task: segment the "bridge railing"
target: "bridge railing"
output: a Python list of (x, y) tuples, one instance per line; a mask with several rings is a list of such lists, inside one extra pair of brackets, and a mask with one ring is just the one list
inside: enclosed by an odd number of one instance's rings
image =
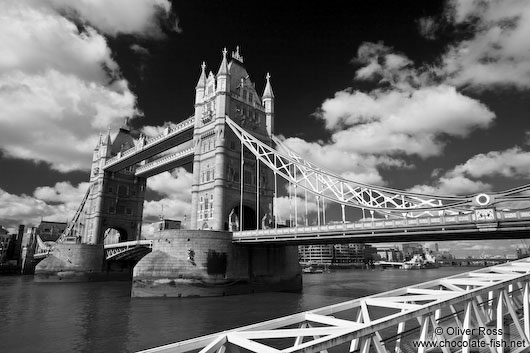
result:
[(169, 126), (165, 128), (164, 133), (158, 135), (148, 139), (146, 139), (144, 144), (142, 145), (135, 146), (119, 153), (119, 154), (107, 160), (105, 167), (108, 167), (114, 164), (123, 158), (128, 156), (136, 152), (144, 149), (156, 143), (161, 140), (175, 135), (188, 128), (194, 124), (194, 117), (191, 117), (177, 124), (173, 127)]
[(485, 347), (488, 352), (504, 352), (504, 345), (508, 345), (510, 352), (522, 352), (529, 347), (530, 327), (530, 259), (525, 259), (511, 263), (499, 265), (365, 297), (263, 322), (146, 350), (142, 353), (171, 353), (194, 352), (207, 353), (248, 351), (264, 353), (281, 352), (289, 353), (324, 352), (337, 346), (346, 352), (380, 353), (401, 352), (427, 352), (429, 347), (438, 347), (443, 352), (470, 352), (470, 347)]
[(152, 248), (153, 244), (153, 240), (137, 240), (135, 241), (123, 242), (111, 244), (104, 244), (105, 259), (109, 260), (110, 259), (119, 254), (126, 252), (131, 249), (134, 249), (139, 247), (143, 247)]
[[(324, 233), (333, 232), (346, 232), (354, 230), (386, 229), (440, 225), (465, 224), (487, 224), (491, 222), (483, 222), (476, 219), (475, 214), (469, 214), (459, 215), (396, 219), (375, 219), (372, 221), (366, 221), (347, 223), (341, 223), (315, 226), (296, 226), (280, 228), (273, 228), (254, 230), (249, 230), (234, 232), (234, 237), (256, 236), (279, 235), (283, 234), (310, 233), (320, 232)], [(530, 211), (496, 211), (496, 220), (492, 222), (530, 219)]]

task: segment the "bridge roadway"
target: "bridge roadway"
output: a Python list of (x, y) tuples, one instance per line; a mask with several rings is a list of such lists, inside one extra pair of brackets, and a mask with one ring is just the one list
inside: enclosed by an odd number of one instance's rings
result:
[[(361, 298), (251, 325), (146, 350), (141, 353), (173, 353), (194, 352), (207, 353), (232, 352), (287, 353), (334, 352), (333, 347), (342, 352), (382, 353), (399, 352), (420, 352), (433, 351), (429, 347), (440, 347), (435, 352), (490, 352), (494, 353), (509, 352), (515, 353), (526, 352), (530, 349), (530, 258), (485, 268)], [(470, 349), (477, 346), (480, 350)]]
[(391, 220), (377, 219), (370, 221), (313, 226), (304, 226), (241, 231), (233, 233), (233, 242), (243, 244), (276, 243), (297, 245), (310, 244), (361, 242), (375, 243), (384, 242), (435, 241), (454, 240), (515, 239), (527, 238), (530, 234), (530, 211), (496, 211), (496, 221), (481, 221), (476, 219), (475, 214), (467, 214), (463, 215), (399, 219)]

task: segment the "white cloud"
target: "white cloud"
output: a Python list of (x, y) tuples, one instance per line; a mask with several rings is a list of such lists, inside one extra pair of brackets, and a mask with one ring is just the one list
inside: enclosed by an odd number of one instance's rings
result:
[(511, 178), (522, 178), (527, 179), (530, 174), (530, 151), (524, 151), (519, 147), (515, 147), (502, 151), (491, 151), (485, 154), (479, 154), (474, 156), (464, 163), (457, 166), (449, 173), (452, 175), (468, 175), (475, 178), (487, 176), (501, 176)]
[[(129, 89), (127, 80), (123, 79), (106, 40), (95, 28), (112, 35), (123, 33), (155, 37), (160, 35), (158, 16), (167, 16), (170, 10), (170, 3), (166, 0), (114, 0), (110, 1), (94, 0), (69, 1), (55, 0), (0, 1), (0, 114), (0, 147), (8, 157), (48, 162), (54, 169), (65, 172), (78, 169), (88, 169), (91, 154), (100, 132), (120, 125), (124, 117), (133, 117), (139, 114), (136, 108), (136, 97)], [(78, 21), (86, 22), (95, 27), (78, 25), (63, 15), (76, 11)]]
[(121, 34), (130, 34), (149, 37), (161, 37), (163, 34), (160, 21), (167, 20), (171, 9), (171, 3), (167, 0), (78, 0), (74, 1), (64, 0), (44, 0), (59, 10), (68, 10), (79, 16), (80, 18), (104, 33), (114, 36)]
[(49, 162), (54, 169), (61, 171), (69, 171), (79, 169), (88, 169), (90, 165), (90, 156), (98, 140), (99, 132), (105, 130), (107, 126), (116, 126), (121, 123), (123, 116), (135, 115), (135, 97), (126, 87), (126, 82), (117, 82), (114, 88), (81, 80), (77, 76), (64, 74), (54, 70), (49, 70), (41, 75), (29, 75), (19, 71), (0, 76), (0, 146), (9, 157)]
[(144, 201), (144, 219), (156, 220), (161, 214), (162, 210), (165, 218), (172, 219), (183, 220), (184, 216), (190, 217), (191, 205), (191, 197), (192, 173), (188, 173), (184, 168), (179, 168), (171, 173), (167, 172), (152, 177), (147, 180), (147, 187), (152, 190), (163, 196), (161, 200)]
[(472, 33), (471, 38), (453, 44), (444, 56), (438, 73), (448, 75), (448, 81), (458, 86), (469, 85), (480, 88), (487, 88), (493, 85), (511, 85), (521, 88), (530, 88), (530, 42), (527, 37), (530, 32), (530, 3), (524, 0), (498, 1), (462, 1), (454, 0), (449, 3), (451, 18), (454, 24), (466, 26), (467, 32), (471, 27)]
[(481, 192), (489, 191), (492, 187), (490, 184), (468, 178), (461, 175), (454, 175), (452, 176), (446, 175), (441, 177), (431, 185), (417, 185), (409, 189), (408, 191), (434, 195), (466, 195)]
[(59, 182), (53, 186), (40, 187), (35, 190), (33, 195), (14, 195), (0, 189), (0, 224), (9, 228), (12, 232), (21, 224), (32, 226), (38, 225), (42, 219), (49, 221), (65, 222), (71, 219), (79, 206), (88, 186), (88, 183), (82, 183), (74, 187), (68, 182)]
[[(294, 224), (295, 216), (295, 201), (296, 203), (297, 212), (298, 218), (298, 225), (305, 225), (305, 221), (306, 213), (305, 214), (306, 206), (305, 199), (301, 197), (294, 197), (294, 195), (291, 199), (288, 197), (280, 197), (276, 198), (276, 210), (278, 218), (278, 223), (283, 223), (291, 219)], [(310, 200), (308, 196), (307, 209), (308, 212), (307, 216), (309, 224), (316, 224), (316, 214), (318, 209), (316, 203), (314, 199)], [(322, 205), (320, 205), (320, 209), (322, 212)]]
[[(460, 164), (449, 170), (439, 177), (433, 185), (416, 185), (409, 191), (425, 193), (450, 195), (459, 194), (470, 194), (492, 190), (492, 185), (478, 179), (486, 177), (501, 177), (526, 179), (530, 173), (530, 152), (522, 150), (520, 147), (515, 147), (501, 151), (491, 151), (485, 154), (479, 154), (472, 157), (464, 163)], [(434, 176), (439, 176), (437, 172)]]
[(88, 189), (89, 183), (85, 182), (79, 184), (75, 187), (68, 182), (58, 182), (52, 187), (48, 186), (38, 187), (35, 190), (33, 194), (35, 198), (39, 199), (45, 202), (54, 203), (61, 203), (66, 204), (73, 207), (77, 209), (80, 204), (83, 197)]

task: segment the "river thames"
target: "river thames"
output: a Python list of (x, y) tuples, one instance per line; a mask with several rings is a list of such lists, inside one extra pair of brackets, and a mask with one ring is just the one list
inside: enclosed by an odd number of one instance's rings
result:
[(211, 298), (130, 298), (130, 282), (52, 283), (35, 283), (32, 276), (10, 276), (0, 277), (0, 353), (44, 352), (132, 352), (282, 316), (438, 278), (444, 277), (475, 269), (470, 267), (443, 267), (441, 268), (410, 271), (400, 270), (338, 270), (321, 274), (303, 274), (304, 288), (302, 293), (269, 293)]

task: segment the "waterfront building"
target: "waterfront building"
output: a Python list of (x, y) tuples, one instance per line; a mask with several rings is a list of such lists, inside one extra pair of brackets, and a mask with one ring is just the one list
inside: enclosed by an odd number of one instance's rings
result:
[(332, 245), (328, 244), (310, 245), (305, 245), (299, 246), (299, 259), (301, 263), (314, 263), (330, 265), (333, 264), (362, 264), (375, 259), (377, 251), (377, 249), (368, 244), (360, 243), (353, 243), (349, 244), (336, 244)]
[(377, 248), (377, 256), (378, 254), (380, 260), (387, 261), (398, 262), (402, 262), (404, 257), (403, 256), (403, 252), (396, 248), (389, 248), (383, 247), (381, 248)]
[(418, 243), (405, 243), (402, 245), (404, 260), (408, 260), (412, 259), (415, 255), (423, 255), (424, 253), (424, 248), (422, 244)]

